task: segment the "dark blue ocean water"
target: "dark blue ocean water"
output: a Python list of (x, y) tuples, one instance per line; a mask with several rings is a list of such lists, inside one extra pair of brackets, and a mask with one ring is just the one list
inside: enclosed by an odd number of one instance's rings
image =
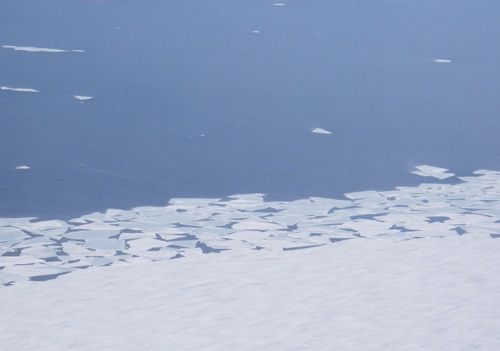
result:
[[(7, 45), (86, 50), (86, 53), (33, 53), (0, 48), (0, 86), (37, 88), (41, 93), (0, 92), (0, 216), (36, 216), (64, 218), (104, 209), (166, 204), (171, 197), (221, 197), (238, 193), (263, 192), (273, 199), (288, 199), (312, 196), (339, 197), (345, 192), (373, 189), (380, 190), (427, 181), (409, 173), (414, 165), (425, 164), (448, 168), (462, 176), (480, 168), (500, 170), (500, 46), (496, 44), (500, 33), (500, 2), (492, 0), (290, 0), (283, 6), (273, 6), (273, 0), (123, 0), (101, 1), (65, 0), (2, 0), (0, 7), (0, 46)], [(315, 126), (332, 131), (332, 135), (311, 134)], [(72, 95), (87, 95), (95, 98), (81, 104)], [(27, 172), (13, 169), (22, 164), (32, 167)], [(450, 64), (433, 63), (438, 58), (453, 60)]]

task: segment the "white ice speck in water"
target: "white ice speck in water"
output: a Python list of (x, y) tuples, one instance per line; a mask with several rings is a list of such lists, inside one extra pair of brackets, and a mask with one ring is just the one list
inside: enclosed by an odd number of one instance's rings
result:
[(94, 97), (86, 96), (74, 95), (74, 97), (78, 100), (83, 101), (92, 99)]
[(310, 132), (318, 134), (323, 134), (328, 135), (333, 133), (331, 132), (321, 128), (315, 128)]
[(284, 3), (273, 3), (273, 6), (286, 6), (286, 4)]
[(453, 60), (445, 59), (435, 59), (434, 62), (437, 63), (451, 63), (452, 61)]
[(0, 88), (1, 90), (5, 90), (21, 92), (39, 92), (39, 91), (34, 89), (28, 88), (14, 88), (3, 86), (1, 87)]
[(83, 53), (86, 51), (84, 50), (74, 49), (76, 50), (70, 50), (73, 52)]
[(23, 166), (19, 166), (14, 169), (18, 170), (29, 170), (31, 167), (24, 165)]
[(254, 30), (252, 33), (258, 34), (261, 33), (259, 30)]

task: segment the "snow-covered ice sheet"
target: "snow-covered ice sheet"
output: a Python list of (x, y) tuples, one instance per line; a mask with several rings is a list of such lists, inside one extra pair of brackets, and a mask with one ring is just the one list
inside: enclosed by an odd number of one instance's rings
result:
[(179, 260), (93, 268), (61, 276), (55, 280), (37, 284), (27, 282), (0, 290), (0, 299), (4, 302), (0, 316), (0, 345), (10, 350), (73, 351), (95, 349), (128, 351), (141, 349), (150, 350), (216, 351), (223, 350), (253, 351), (258, 350), (334, 350), (361, 351), (398, 350), (416, 351), (469, 350), (496, 351), (500, 349), (500, 298), (500, 267), (498, 263), (499, 239), (464, 237), (432, 238), (396, 242), (388, 240), (347, 240), (306, 250), (278, 251), (224, 251), (220, 254), (187, 257)]

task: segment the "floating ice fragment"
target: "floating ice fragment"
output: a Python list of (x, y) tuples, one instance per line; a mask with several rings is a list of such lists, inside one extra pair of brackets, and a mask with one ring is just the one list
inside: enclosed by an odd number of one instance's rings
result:
[(27, 170), (31, 169), (31, 167), (25, 165), (21, 166), (15, 167), (16, 170)]
[(77, 100), (84, 101), (92, 99), (94, 97), (86, 96), (74, 95), (74, 96)]
[(323, 134), (328, 135), (333, 133), (331, 132), (321, 128), (315, 128), (310, 132), (318, 134)]
[(273, 3), (273, 6), (286, 6), (286, 4), (284, 3)]
[(456, 174), (450, 173), (445, 173), (449, 170), (448, 169), (436, 167), (425, 165), (419, 165), (421, 166), (416, 166), (417, 171), (412, 171), (411, 173), (422, 176), (431, 177), (433, 177), (439, 179), (445, 179), (453, 176)]
[(437, 63), (451, 63), (452, 61), (453, 60), (445, 59), (435, 59), (434, 62)]
[(255, 31), (251, 31), (253, 32), (251, 33), (258, 34), (262, 32), (258, 30), (254, 30)]
[(27, 92), (38, 93), (39, 91), (34, 89), (28, 88), (15, 88), (3, 86), (1, 87), (0, 88), (2, 90), (14, 91), (19, 92)]
[(73, 52), (84, 53), (85, 51), (86, 50), (81, 50), (77, 49), (75, 50), (70, 50)]

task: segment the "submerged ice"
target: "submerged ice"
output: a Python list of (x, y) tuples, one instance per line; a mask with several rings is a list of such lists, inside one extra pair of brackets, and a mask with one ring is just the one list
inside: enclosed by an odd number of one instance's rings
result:
[[(344, 240), (359, 239), (400, 241), (432, 237), (486, 236), (492, 239), (500, 237), (500, 171), (477, 170), (472, 177), (458, 177), (462, 182), (454, 185), (425, 183), (415, 187), (399, 187), (391, 191), (364, 191), (345, 194), (346, 199), (331, 199), (314, 197), (292, 201), (265, 201), (265, 194), (240, 194), (221, 199), (187, 198), (174, 198), (164, 207), (143, 206), (129, 210), (109, 209), (103, 213), (97, 212), (66, 221), (58, 220), (39, 221), (34, 218), (0, 218), (0, 284), (8, 285), (25, 280), (46, 280), (72, 271), (89, 267), (164, 260), (192, 255), (219, 253), (228, 250), (293, 250), (333, 244)], [(423, 165), (416, 168), (415, 174), (442, 179), (453, 176), (447, 169)]]

